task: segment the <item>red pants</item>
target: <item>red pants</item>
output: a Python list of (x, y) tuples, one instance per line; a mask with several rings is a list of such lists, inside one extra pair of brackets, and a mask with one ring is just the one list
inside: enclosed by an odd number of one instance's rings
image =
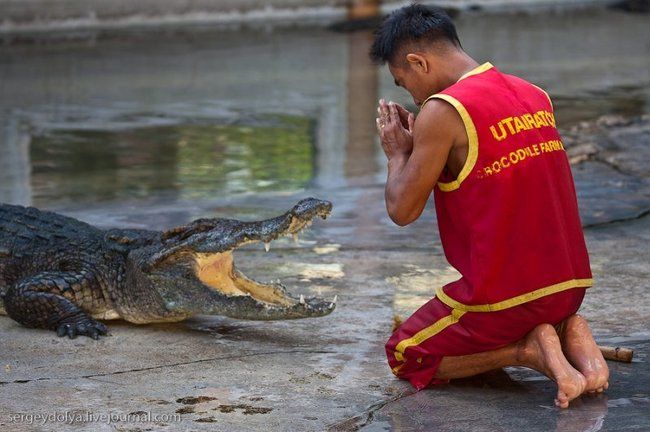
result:
[(555, 325), (577, 312), (585, 294), (585, 288), (573, 288), (513, 307), (495, 312), (465, 312), (453, 309), (434, 298), (422, 306), (397, 329), (385, 345), (389, 364), (394, 374), (401, 379), (406, 379), (419, 390), (428, 386), (447, 381), (433, 378), (443, 357), (468, 355), (498, 349), (521, 339), (538, 325), (544, 323)]

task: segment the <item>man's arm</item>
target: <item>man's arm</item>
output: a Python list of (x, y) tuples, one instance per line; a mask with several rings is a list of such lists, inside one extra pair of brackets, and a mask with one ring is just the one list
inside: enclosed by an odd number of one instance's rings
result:
[(385, 192), (386, 205), (389, 216), (396, 224), (403, 226), (415, 221), (421, 214), (432, 191), (446, 163), (451, 149), (459, 132), (465, 133), (459, 116), (453, 107), (445, 102), (433, 99), (429, 101), (419, 114), (411, 131), (412, 142), (408, 144), (407, 135), (398, 129), (404, 127), (399, 120), (397, 108), (389, 105), (389, 118), (384, 127), (380, 129), (382, 140), (382, 146), (388, 158), (388, 175)]

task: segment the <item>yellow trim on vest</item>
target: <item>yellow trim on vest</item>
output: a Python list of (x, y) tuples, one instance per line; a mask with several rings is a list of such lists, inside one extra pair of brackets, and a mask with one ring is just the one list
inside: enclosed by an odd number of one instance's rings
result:
[(438, 182), (437, 184), (441, 191), (448, 192), (458, 189), (460, 185), (468, 176), (472, 170), (478, 158), (478, 135), (474, 124), (469, 114), (463, 105), (454, 97), (444, 94), (435, 94), (426, 99), (424, 103), (434, 98), (445, 100), (455, 108), (461, 117), (465, 127), (468, 138), (468, 143), (469, 147), (466, 161), (457, 178), (450, 182)]
[(486, 62), (463, 75), (457, 80), (459, 81), (473, 75), (479, 74), (484, 72), (494, 67), (490, 62)]
[[(469, 175), (473, 168), (478, 157), (478, 137), (475, 126), (469, 114), (463, 105), (456, 99), (451, 96), (443, 94), (435, 94), (426, 99), (421, 105), (421, 109), (430, 99), (436, 98), (444, 100), (451, 104), (457, 110), (461, 117), (465, 127), (468, 138), (469, 146), (467, 159), (456, 180), (449, 182), (438, 182), (437, 184), (441, 191), (448, 192), (458, 189), (463, 180)], [(457, 82), (462, 80), (468, 77), (482, 73), (494, 67), (490, 62), (486, 62), (463, 75), (459, 78)]]
[[(433, 336), (437, 334), (449, 326), (457, 322), (466, 312), (459, 310), (453, 310), (451, 314), (437, 321), (431, 325), (421, 330), (411, 337), (400, 341), (396, 346), (394, 356), (399, 361), (404, 361), (403, 354), (406, 348), (418, 345)], [(395, 373), (397, 368), (393, 368)]]
[(574, 288), (590, 288), (593, 284), (593, 279), (574, 279), (549, 286), (505, 300), (496, 303), (477, 305), (467, 305), (454, 300), (445, 293), (442, 287), (436, 288), (436, 297), (443, 303), (452, 308), (465, 312), (491, 312), (503, 310), (553, 294)]
[(548, 100), (552, 110), (554, 110), (553, 105), (553, 103), (549, 95), (545, 90), (540, 87), (536, 85), (531, 83), (532, 85), (541, 91), (545, 94)]

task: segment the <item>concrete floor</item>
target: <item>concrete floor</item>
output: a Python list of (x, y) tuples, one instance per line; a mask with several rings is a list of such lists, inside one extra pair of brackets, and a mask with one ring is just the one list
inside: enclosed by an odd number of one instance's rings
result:
[[(535, 372), (516, 368), (415, 393), (408, 384), (394, 378), (386, 364), (383, 345), (390, 334), (394, 314), (406, 315), (432, 296), (434, 288), (456, 276), (445, 261), (438, 240), (434, 214), (430, 206), (420, 220), (405, 229), (392, 225), (385, 214), (382, 185), (371, 182), (348, 188), (312, 192), (335, 203), (333, 218), (316, 224), (297, 245), (281, 240), (267, 253), (258, 245), (241, 250), (235, 260), (247, 275), (260, 280), (280, 278), (293, 292), (339, 298), (337, 309), (325, 318), (279, 322), (237, 321), (220, 317), (200, 317), (178, 324), (137, 326), (122, 322), (109, 322), (111, 336), (97, 341), (82, 337), (72, 340), (57, 338), (53, 332), (25, 329), (7, 317), (0, 317), (0, 431), (175, 431), (180, 430), (255, 431), (367, 430), (548, 431), (649, 430), (650, 370), (646, 356), (650, 345), (648, 287), (650, 243), (650, 181), (643, 171), (650, 161), (650, 129), (647, 121), (625, 126), (588, 131), (598, 152), (573, 167), (596, 285), (588, 293), (581, 312), (589, 319), (599, 343), (633, 347), (636, 355), (633, 364), (609, 363), (612, 374), (608, 393), (597, 397), (583, 397), (565, 411), (553, 407), (553, 383)], [(135, 226), (144, 218), (163, 227), (184, 222), (177, 214), (161, 212), (156, 204), (143, 201), (135, 209), (106, 208), (91, 214), (82, 209), (66, 213), (92, 222), (97, 213)], [(200, 204), (218, 214), (271, 214), (290, 206), (299, 195)], [(629, 147), (603, 149), (613, 141), (638, 143), (633, 158), (626, 154)]]

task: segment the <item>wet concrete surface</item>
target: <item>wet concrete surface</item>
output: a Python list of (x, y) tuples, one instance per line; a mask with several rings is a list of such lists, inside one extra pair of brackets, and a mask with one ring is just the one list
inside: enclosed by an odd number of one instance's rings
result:
[[(642, 430), (647, 428), (647, 411), (650, 404), (648, 392), (637, 386), (637, 379), (643, 380), (649, 369), (642, 363), (627, 364), (610, 364), (612, 380), (616, 385), (604, 395), (583, 397), (572, 404), (569, 410), (559, 411), (549, 402), (548, 395), (553, 393), (554, 387), (551, 382), (529, 371), (510, 368), (505, 372), (489, 374), (471, 379), (460, 380), (451, 385), (432, 391), (423, 391), (402, 397), (384, 406), (372, 414), (372, 421), (360, 430), (367, 431), (489, 431), (509, 431), (526, 430), (555, 431)], [(648, 351), (649, 343), (636, 341), (636, 349)], [(638, 393), (630, 394), (631, 387), (639, 389)]]

